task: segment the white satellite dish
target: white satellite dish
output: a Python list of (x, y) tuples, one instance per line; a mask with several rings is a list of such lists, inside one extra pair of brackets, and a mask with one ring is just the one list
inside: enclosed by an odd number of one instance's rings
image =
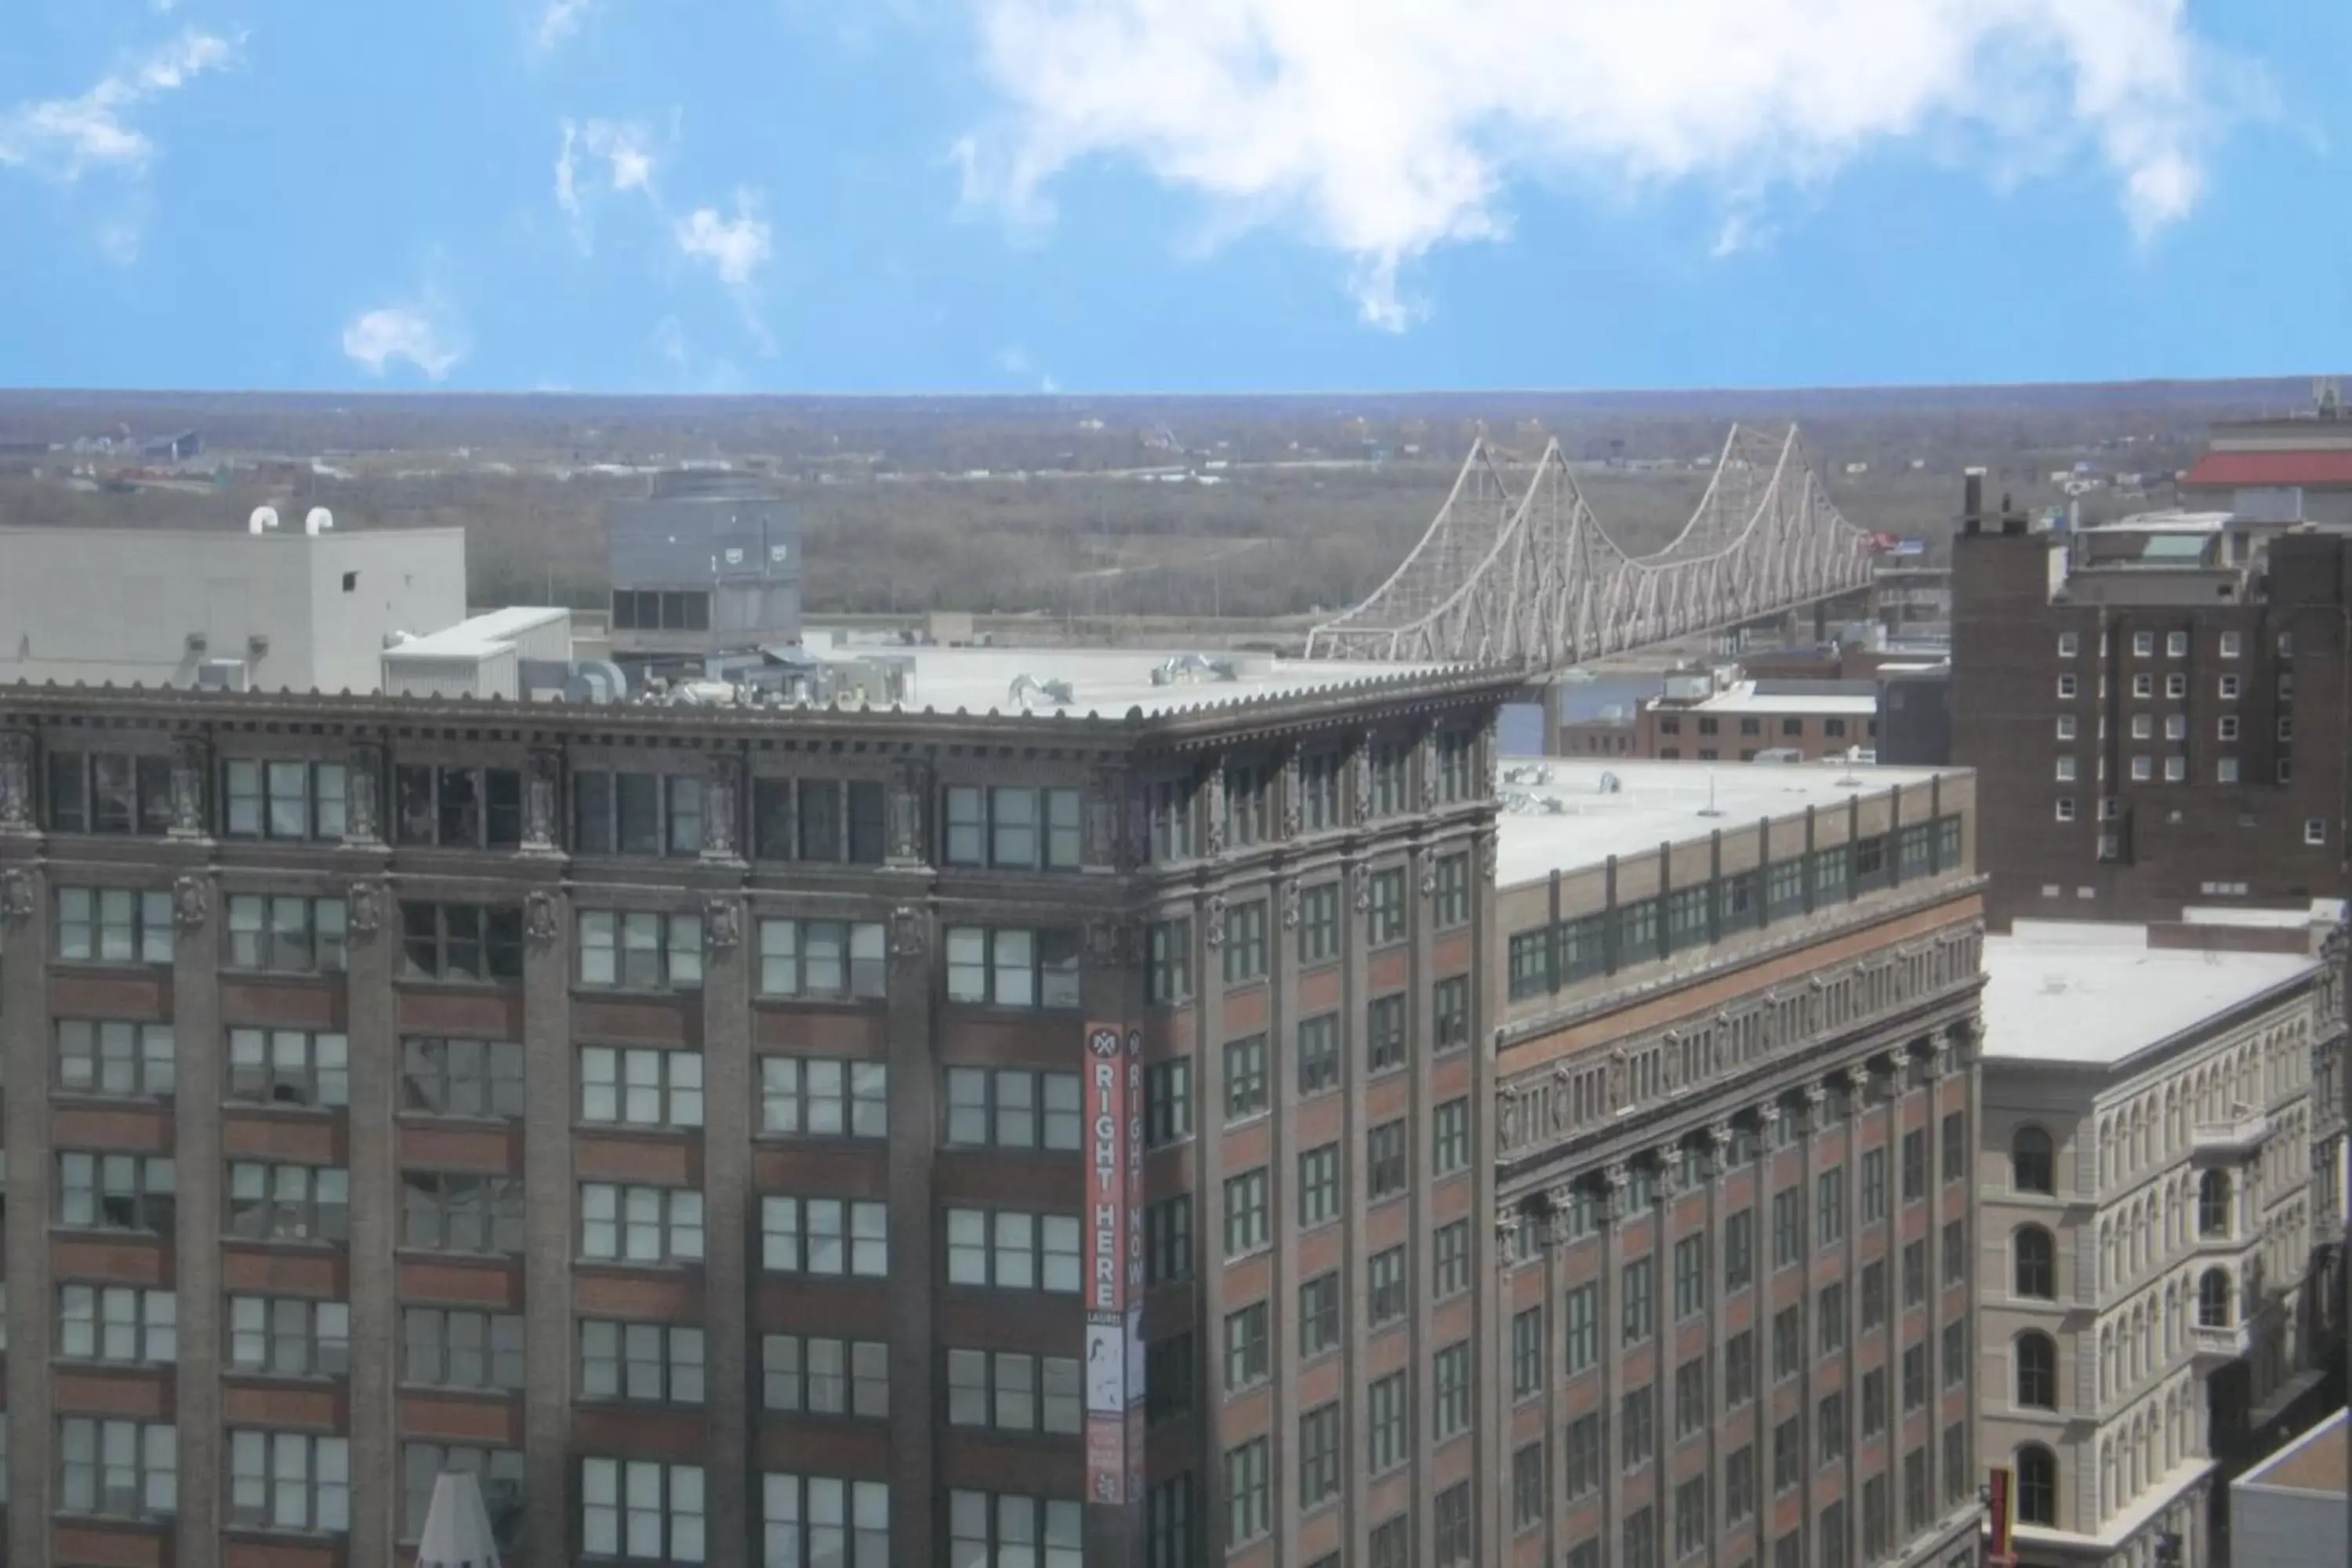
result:
[(279, 524), (279, 515), (273, 507), (265, 505), (255, 508), (249, 516), (248, 524), (249, 533), (257, 536), (268, 531), (276, 530)]
[(323, 507), (314, 507), (307, 514), (305, 520), (305, 532), (311, 537), (333, 529), (333, 518), (330, 510)]

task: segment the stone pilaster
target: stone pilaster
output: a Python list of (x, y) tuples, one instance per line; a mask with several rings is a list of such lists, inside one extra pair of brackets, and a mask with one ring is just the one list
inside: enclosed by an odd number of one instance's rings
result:
[(6, 1328), (10, 1344), (26, 1348), (5, 1360), (9, 1453), (26, 1457), (6, 1467), (8, 1563), (41, 1568), (48, 1563), (55, 1465), (48, 1460), (56, 1439), (50, 1422), (52, 1376), (47, 1349), (54, 1341), (48, 1220), (55, 1212), (48, 1098), (45, 1089), (50, 1079), (47, 967), (51, 933), (49, 889), (39, 868), (0, 867), (0, 1072), (15, 1089), (5, 1096), (5, 1195), (17, 1222), (5, 1227)]
[(25, 730), (0, 731), (0, 835), (28, 835), (37, 831), (34, 783), (37, 747), (34, 735)]
[(521, 850), (528, 854), (553, 855), (562, 853), (562, 756), (553, 749), (534, 749), (528, 755), (524, 771)]
[[(176, 1181), (175, 1277), (178, 1313), (175, 1417), (179, 1437), (175, 1568), (215, 1568), (221, 1561), (224, 1430), (219, 1364), (223, 1350), (221, 1237), (225, 1179), (221, 1107), (226, 1089), (217, 982), (220, 931), (212, 915), (215, 898), (210, 876), (193, 872), (180, 876), (172, 889), (174, 934), (172, 982), (175, 1074)], [(175, 816), (184, 802), (186, 758), (175, 748), (173, 774)]]
[(524, 1135), (526, 1385), (523, 1409), (525, 1554), (520, 1568), (569, 1568), (572, 1518), (570, 1447), (574, 1352), (571, 1305), (571, 1264), (576, 1243), (575, 1195), (572, 1160), (575, 1060), (570, 1030), (571, 915), (568, 898), (559, 890), (534, 890), (526, 896), (523, 1048), (526, 1093)]
[(402, 1200), (397, 1128), (401, 1069), (394, 985), (399, 939), (381, 917), (389, 901), (382, 884), (371, 882), (354, 904), (365, 910), (364, 922), (351, 921), (347, 949), (349, 1098), (347, 1142), (350, 1190), (349, 1294), (351, 1348), (349, 1436), (352, 1482), (352, 1521), (348, 1553), (352, 1563), (390, 1563), (400, 1533), (401, 1496), (397, 1429), (397, 1372), (400, 1349), (397, 1265), (394, 1257)]
[(348, 847), (378, 846), (387, 838), (383, 806), (384, 751), (381, 743), (372, 739), (355, 739), (349, 747), (345, 766), (345, 827), (343, 840)]
[[(759, 1102), (751, 1049), (751, 975), (739, 896), (714, 896), (706, 902), (703, 992), (705, 1256), (703, 1260), (708, 1456), (706, 1463), (708, 1523), (714, 1563), (754, 1560), (755, 1462), (749, 1403), (756, 1342), (748, 1323), (751, 1299), (749, 1251), (756, 1228), (751, 1165), (752, 1110)], [(715, 820), (722, 790), (715, 766), (707, 802)], [(707, 834), (705, 856), (714, 852)]]
[(934, 1392), (939, 1363), (933, 1310), (936, 1247), (934, 1208), (939, 1069), (933, 1050), (935, 922), (929, 906), (909, 902), (895, 910), (891, 921), (887, 1010), (889, 1273), (891, 1568), (931, 1568), (935, 1535), (941, 1532), (935, 1513), (940, 1405)]

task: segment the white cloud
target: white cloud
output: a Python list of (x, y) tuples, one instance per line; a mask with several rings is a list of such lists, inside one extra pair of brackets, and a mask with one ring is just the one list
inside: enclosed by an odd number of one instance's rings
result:
[(191, 29), (129, 68), (105, 76), (79, 97), (26, 103), (0, 114), (0, 165), (31, 167), (70, 183), (95, 167), (133, 172), (143, 169), (157, 151), (151, 138), (130, 121), (131, 111), (208, 73), (229, 68), (237, 58), (237, 46), (225, 37)]
[(689, 258), (708, 264), (722, 282), (739, 290), (748, 289), (772, 255), (772, 230), (766, 222), (756, 216), (754, 197), (747, 191), (737, 192), (735, 217), (724, 218), (715, 207), (700, 207), (674, 222), (673, 236), (680, 251)]
[[(604, 192), (644, 194), (659, 210), (660, 201), (654, 182), (656, 162), (646, 130), (634, 123), (593, 120), (583, 125), (567, 119), (559, 121), (562, 143), (554, 172), (554, 197), (571, 224), (575, 239), (584, 254), (593, 247), (587, 210), (589, 196)], [(601, 180), (583, 166), (583, 153), (604, 165)]]
[(607, 162), (611, 187), (617, 192), (652, 190), (655, 163), (644, 128), (633, 124), (601, 121), (589, 121), (582, 132), (587, 152)]
[(434, 381), (440, 381), (465, 357), (467, 348), (461, 334), (441, 309), (428, 302), (404, 302), (383, 306), (359, 313), (344, 327), (341, 342), (344, 353), (375, 375), (382, 376), (394, 362), (405, 362)]
[(1368, 321), (1395, 329), (1414, 313), (1398, 295), (1398, 270), (1440, 244), (1501, 237), (1505, 189), (1519, 176), (1596, 177), (1608, 185), (1695, 181), (1733, 197), (1735, 243), (1759, 232), (1755, 205), (1769, 191), (1821, 180), (1882, 142), (1950, 133), (1990, 163), (2087, 141), (2116, 177), (2126, 219), (2146, 236), (2189, 214), (2203, 193), (2203, 157), (2216, 127), (2215, 83), (2233, 74), (2189, 28), (2181, 0), (976, 0), (982, 70), (1003, 101), (1000, 119), (955, 150), (969, 198), (1034, 222), (1050, 215), (1046, 188), (1066, 169), (1096, 156), (1131, 159), (1161, 182), (1205, 198), (1222, 225), (1286, 222), (1349, 258), (1352, 288)]
[(536, 42), (541, 51), (552, 50), (578, 32), (596, 0), (547, 0), (536, 29)]

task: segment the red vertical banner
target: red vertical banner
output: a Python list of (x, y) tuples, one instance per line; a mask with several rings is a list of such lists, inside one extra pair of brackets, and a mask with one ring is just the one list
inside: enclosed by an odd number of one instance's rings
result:
[(1131, 1346), (1130, 1302), (1139, 1310), (1140, 1237), (1135, 1200), (1140, 1191), (1140, 1038), (1118, 1024), (1088, 1024), (1087, 1027), (1082, 1097), (1086, 1164), (1082, 1226), (1082, 1301), (1085, 1311), (1086, 1460), (1087, 1501), (1096, 1505), (1122, 1506), (1129, 1500), (1130, 1377), (1136, 1355)]

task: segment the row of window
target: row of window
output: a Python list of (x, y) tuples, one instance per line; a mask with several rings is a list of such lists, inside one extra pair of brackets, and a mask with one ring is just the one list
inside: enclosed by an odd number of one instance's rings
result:
[[(2171, 673), (2163, 678), (2162, 694), (2166, 700), (2187, 700), (2189, 695), (2189, 678), (2184, 673)], [(2242, 678), (2234, 674), (2222, 674), (2216, 679), (2216, 697), (2222, 701), (2240, 701), (2244, 690)], [(2150, 672), (2132, 675), (2129, 693), (2135, 700), (2155, 700), (2158, 692), (2157, 677)], [(2083, 687), (2079, 677), (2066, 672), (2056, 677), (2056, 698), (2066, 702), (2077, 700)], [(2283, 672), (2278, 676), (2278, 695), (2282, 700), (2291, 701), (2294, 689), (2292, 673)], [(2098, 689), (2103, 698), (2105, 690), (2105, 677), (2101, 678)]]
[(1718, 940), (1723, 936), (1959, 866), (1963, 850), (1961, 817), (1952, 815), (1772, 862), (1758, 869), (1735, 873), (1510, 935), (1507, 948), (1511, 1000), (1525, 1000)]

